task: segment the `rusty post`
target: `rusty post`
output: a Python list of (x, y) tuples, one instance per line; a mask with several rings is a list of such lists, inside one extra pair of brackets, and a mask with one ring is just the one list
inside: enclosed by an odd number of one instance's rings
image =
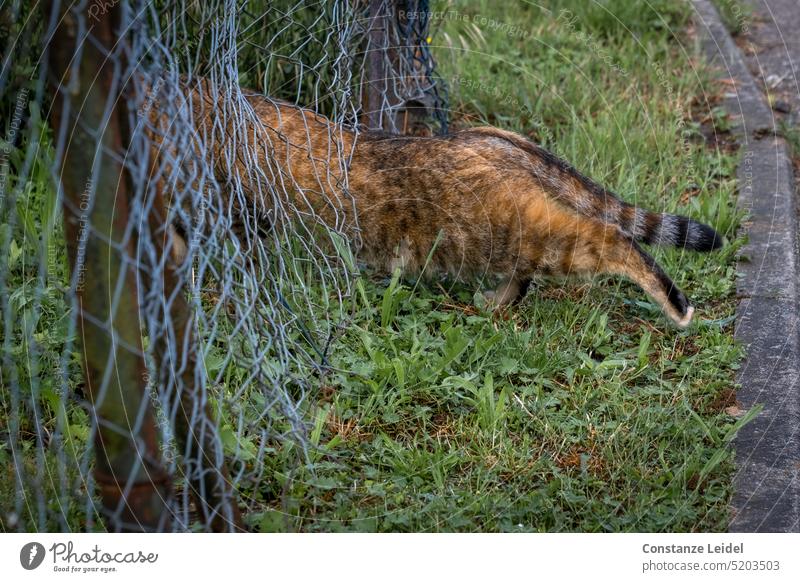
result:
[(387, 43), (388, 25), (387, 19), (384, 13), (383, 6), (386, 0), (369, 0), (369, 24), (367, 70), (368, 75), (367, 96), (368, 109), (367, 114), (368, 125), (369, 129), (378, 130), (383, 128), (383, 101), (387, 91), (388, 84), (385, 57), (385, 52)]
[[(86, 237), (83, 272), (77, 274), (77, 318), (87, 389), (98, 428), (95, 441), (96, 460), (94, 474), (101, 495), (105, 525), (109, 531), (162, 531), (170, 528), (167, 506), (171, 490), (169, 478), (161, 463), (157, 429), (146, 391), (147, 373), (142, 347), (138, 297), (134, 273), (122, 258), (134, 256), (135, 238), (123, 247), (122, 242), (129, 218), (130, 178), (119, 159), (107, 153), (125, 151), (129, 134), (124, 101), (115, 96), (115, 64), (108, 54), (117, 44), (118, 7), (90, 16), (85, 5), (82, 13), (63, 7), (49, 47), (50, 80), (55, 94), (51, 122), (65, 142), (59, 179), (63, 187), (65, 232), (71, 269), (79, 268), (80, 238)], [(81, 59), (75, 67), (73, 58)]]
[[(398, 65), (404, 57), (402, 53), (412, 49), (408, 46), (398, 46), (396, 32), (397, 27), (406, 26), (409, 20), (420, 18), (415, 5), (397, 0), (370, 0), (368, 7), (368, 23), (366, 103), (366, 123), (369, 129), (376, 130), (408, 132), (410, 126), (419, 126), (428, 114), (425, 105), (415, 98), (405, 102), (397, 90)], [(413, 61), (414, 71), (400, 73), (412, 76), (421, 75), (419, 63)], [(414, 6), (414, 10), (410, 10), (409, 6)]]
[[(191, 307), (186, 300), (182, 287), (183, 280), (176, 271), (181, 267), (172, 259), (169, 229), (168, 202), (163, 199), (166, 191), (173, 191), (162, 180), (154, 188), (154, 210), (149, 216), (150, 231), (157, 234), (154, 241), (165, 268), (159, 271), (161, 279), (159, 286), (165, 297), (170, 297), (169, 316), (172, 325), (174, 346), (181, 349), (171, 350), (166, 337), (156, 338), (157, 365), (160, 386), (172, 385), (170, 408), (175, 408), (175, 432), (179, 450), (184, 456), (184, 471), (201, 522), (215, 532), (244, 531), (244, 526), (219, 441), (216, 437), (215, 422), (205, 397), (194, 375), (197, 368), (197, 348)], [(154, 156), (150, 163), (156, 165), (158, 157)], [(154, 166), (150, 175), (159, 174)]]

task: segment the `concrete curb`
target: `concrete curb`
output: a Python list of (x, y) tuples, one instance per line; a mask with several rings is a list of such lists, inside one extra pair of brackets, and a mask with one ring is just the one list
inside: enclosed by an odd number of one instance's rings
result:
[(777, 121), (748, 69), (743, 56), (722, 23), (717, 11), (709, 0), (693, 0), (697, 32), (703, 53), (711, 63), (721, 69), (720, 76), (734, 79), (737, 87), (725, 96), (724, 105), (735, 122), (734, 132), (743, 151), (738, 171), (739, 191), (738, 206), (750, 213), (750, 220), (745, 226), (749, 239), (738, 265), (737, 293), (740, 300), (737, 310), (735, 336), (746, 348), (746, 359), (737, 378), (741, 386), (737, 395), (746, 410), (759, 403), (765, 408), (754, 420), (740, 431), (735, 441), (737, 471), (734, 480), (733, 515), (730, 532), (800, 532), (800, 332), (798, 312), (800, 305), (800, 264), (798, 260), (798, 229), (792, 163), (786, 143), (777, 136)]

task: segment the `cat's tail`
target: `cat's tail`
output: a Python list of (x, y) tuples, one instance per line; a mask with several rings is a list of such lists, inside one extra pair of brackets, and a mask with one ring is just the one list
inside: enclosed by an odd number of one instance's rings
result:
[(620, 228), (624, 232), (639, 242), (649, 245), (669, 246), (701, 252), (708, 252), (722, 247), (724, 243), (723, 238), (715, 229), (710, 226), (684, 216), (667, 213), (657, 213), (633, 206), (615, 198), (615, 211), (604, 213), (607, 218), (611, 218)]
[(528, 139), (511, 132), (492, 127), (468, 129), (468, 134), (502, 139), (526, 153), (529, 162), (527, 166), (539, 185), (557, 200), (565, 204), (584, 216), (615, 224), (626, 234), (638, 242), (650, 245), (670, 246), (701, 252), (706, 252), (722, 247), (724, 243), (723, 237), (712, 227), (687, 217), (668, 213), (653, 212), (628, 204), (611, 192), (579, 172), (569, 164)]

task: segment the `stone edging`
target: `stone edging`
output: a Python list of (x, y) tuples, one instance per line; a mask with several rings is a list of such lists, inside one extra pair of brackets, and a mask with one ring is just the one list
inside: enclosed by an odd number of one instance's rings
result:
[(799, 310), (800, 266), (798, 259), (798, 228), (792, 162), (786, 142), (777, 136), (777, 121), (749, 70), (740, 51), (721, 22), (718, 12), (709, 0), (694, 0), (696, 28), (702, 51), (708, 60), (720, 70), (720, 77), (733, 79), (736, 83), (725, 96), (724, 106), (734, 120), (734, 133), (741, 146), (742, 156), (737, 174), (739, 186), (738, 206), (751, 215), (744, 227), (749, 239), (738, 265), (737, 293), (740, 301), (737, 308), (735, 336), (747, 349), (746, 357), (737, 379), (741, 386), (736, 396), (745, 409), (762, 403), (764, 410), (739, 432), (734, 442), (736, 453), (736, 474), (734, 480), (733, 515), (730, 532), (800, 532), (800, 343)]

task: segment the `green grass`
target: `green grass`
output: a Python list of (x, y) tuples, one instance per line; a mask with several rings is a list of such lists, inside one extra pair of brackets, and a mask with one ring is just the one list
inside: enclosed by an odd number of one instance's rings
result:
[[(727, 444), (738, 427), (724, 409), (734, 403), (734, 374), (741, 356), (733, 338), (735, 228), (741, 218), (734, 209), (734, 157), (705, 147), (690, 114), (710, 85), (708, 72), (695, 60), (681, 34), (689, 9), (675, 2), (619, 2), (601, 3), (547, 2), (552, 11), (514, 2), (449, 3), (450, 13), (431, 34), (443, 77), (460, 80), (450, 91), (456, 126), (489, 123), (521, 132), (541, 142), (630, 201), (660, 210), (679, 211), (715, 225), (733, 242), (722, 252), (706, 255), (656, 250), (658, 259), (698, 306), (699, 321), (686, 331), (676, 331), (635, 286), (612, 278), (541, 285), (521, 305), (494, 316), (473, 306), (474, 288), (366, 280), (367, 304), (359, 300), (357, 321), (335, 351), (335, 367), (352, 371), (331, 376), (309, 414), (317, 419), (311, 439), (319, 445), (307, 466), (287, 472), (289, 453), (281, 447), (271, 460), (274, 480), (252, 485), (262, 507), (248, 513), (249, 524), (262, 531), (715, 531), (727, 528), (732, 460)], [(529, 33), (512, 36), (499, 25), (475, 25), (475, 16), (513, 24)], [(573, 16), (559, 20), (559, 10), (570, 9)]]
[(790, 152), (793, 157), (800, 157), (800, 128), (794, 125), (784, 121), (781, 121), (779, 126), (780, 134), (787, 142)]
[[(29, 178), (24, 184), (14, 207), (5, 206), (0, 214), (0, 248), (8, 248), (9, 252), (0, 257), (0, 272), (4, 272), (8, 298), (10, 327), (0, 322), (0, 346), (9, 340), (8, 360), (12, 365), (5, 366), (5, 353), (0, 361), (0, 511), (0, 531), (13, 530), (21, 517), (28, 529), (55, 530), (85, 530), (85, 515), (82, 495), (85, 491), (79, 469), (89, 439), (89, 417), (73, 395), (82, 383), (79, 353), (75, 353), (62, 365), (62, 354), (69, 339), (70, 310), (66, 292), (69, 278), (61, 215), (50, 177), (51, 152), (49, 131), (38, 115), (38, 108), (31, 102), (29, 124), (33, 129), (26, 133), (18, 149), (0, 141), (0, 147), (9, 147), (9, 192), (19, 184), (15, 175), (29, 146), (37, 151)], [(11, 388), (15, 384), (18, 388), (17, 443), (23, 475), (17, 474), (10, 443), (6, 441), (6, 427), (13, 430), (14, 407)], [(20, 516), (16, 508), (15, 487), (18, 477), (23, 480), (25, 493)], [(29, 144), (30, 135), (36, 135), (41, 148)], [(37, 448), (37, 434), (41, 435), (47, 447)], [(61, 517), (57, 523), (47, 522), (54, 514)], [(62, 390), (62, 375), (67, 377), (67, 390)]]
[[(685, 331), (675, 330), (637, 287), (617, 279), (542, 283), (518, 306), (493, 315), (474, 301), (478, 287), (362, 277), (362, 291), (351, 298), (354, 320), (330, 356), (334, 369), (305, 407), (312, 424), (309, 455), (298, 464), (296, 444), (271, 442), (263, 471), (254, 471), (259, 431), (238, 432), (237, 426), (256, 426), (262, 401), (242, 398), (221, 421), (224, 444), (236, 468), (257, 476), (239, 483), (248, 525), (259, 531), (717, 531), (727, 528), (733, 464), (728, 443), (741, 423), (724, 411), (735, 402), (734, 375), (742, 354), (732, 339), (738, 215), (734, 206), (735, 157), (706, 147), (691, 115), (710, 86), (708, 74), (681, 36), (690, 8), (672, 0), (584, 2), (580, 0), (553, 0), (542, 4), (485, 1), (440, 3), (452, 16), (435, 23), (430, 39), (443, 76), (450, 81), (455, 127), (489, 123), (514, 130), (535, 139), (632, 202), (658, 210), (679, 211), (714, 225), (732, 241), (724, 251), (708, 255), (659, 250), (654, 254), (698, 307), (698, 321)], [(56, 355), (64, 339), (56, 324), (67, 310), (54, 291), (52, 305), (36, 320), (37, 330), (52, 330), (54, 344), (45, 349)], [(79, 440), (85, 422), (75, 410), (61, 411), (55, 399), (46, 417)], [(38, 273), (17, 260), (13, 267), (15, 285), (38, 285)], [(19, 227), (15, 234), (23, 257), (42, 250)], [(230, 383), (221, 390), (235, 392), (237, 379), (247, 374), (232, 365), (229, 371), (213, 370)], [(33, 229), (47, 222), (47, 208), (33, 206)], [(1, 514), (6, 515), (10, 492), (0, 491)], [(46, 287), (57, 291), (65, 277), (61, 271)], [(505, 23), (523, 31), (512, 35)], [(47, 200), (45, 191), (29, 199)], [(212, 351), (207, 361), (223, 360)]]
[(747, 31), (752, 20), (754, 11), (752, 6), (742, 0), (713, 0), (713, 3), (716, 7), (724, 24), (730, 33), (735, 36)]

